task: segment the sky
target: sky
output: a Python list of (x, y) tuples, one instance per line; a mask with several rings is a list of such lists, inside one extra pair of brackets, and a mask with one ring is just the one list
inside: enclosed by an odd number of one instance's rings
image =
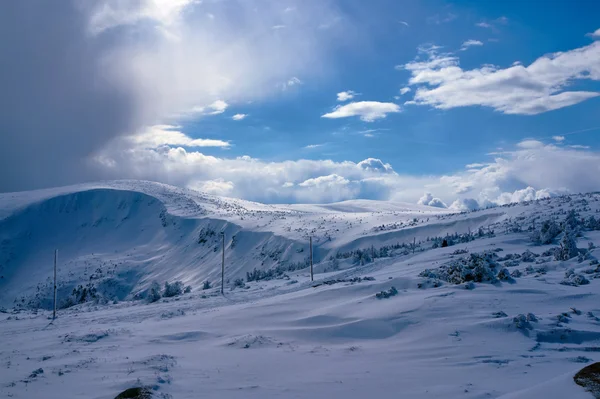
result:
[(229, 0), (139, 0), (59, 1), (26, 0), (0, 3), (0, 193), (109, 179), (147, 179), (204, 191), (208, 193), (270, 203), (318, 203), (357, 199), (391, 200), (464, 210), (563, 194), (600, 190), (600, 3), (593, 1), (485, 1), (307, 0), (303, 1)]

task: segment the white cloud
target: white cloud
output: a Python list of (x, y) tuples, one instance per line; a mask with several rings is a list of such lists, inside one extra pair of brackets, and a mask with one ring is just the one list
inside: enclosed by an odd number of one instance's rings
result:
[(423, 205), (441, 208), (447, 208), (447, 206), (443, 201), (438, 198), (432, 197), (434, 196), (430, 193), (425, 193), (419, 200), (417, 203), (421, 205)]
[(407, 27), (409, 27), (409, 24), (405, 21), (398, 21), (399, 23)]
[(600, 28), (595, 31), (591, 33), (589, 33), (586, 35), (594, 39), (599, 39), (600, 37)]
[(283, 29), (287, 26), (283, 25), (276, 25), (272, 26), (273, 31), (274, 30)]
[(155, 125), (138, 134), (129, 137), (128, 139), (132, 141), (137, 146), (156, 148), (164, 145), (192, 147), (229, 147), (230, 143), (226, 141), (214, 139), (193, 139), (178, 130), (179, 126), (163, 125)]
[(234, 189), (234, 184), (230, 181), (226, 181), (222, 179), (218, 178), (218, 179), (202, 181), (193, 181), (188, 184), (188, 188), (214, 195), (221, 196), (230, 196)]
[(304, 149), (312, 149), (321, 147), (325, 145), (326, 144), (311, 144), (306, 146), (305, 145)]
[(242, 120), (248, 116), (247, 114), (243, 114), (239, 113), (232, 116), (232, 119), (236, 121)]
[(492, 25), (488, 23), (484, 22), (480, 22), (475, 24), (477, 27), (486, 28), (492, 28)]
[(477, 46), (483, 46), (483, 42), (482, 42), (478, 40), (470, 39), (462, 43), (461, 49), (462, 51), (466, 50), (470, 47)]
[(144, 20), (153, 21), (164, 26), (172, 26), (180, 17), (180, 15), (184, 8), (193, 3), (195, 0), (170, 0), (166, 1), (156, 0), (151, 1), (126, 2), (112, 1), (97, 2), (92, 12), (89, 23), (89, 28), (92, 34), (98, 34), (115, 27), (122, 25), (132, 25)]
[(357, 93), (351, 90), (347, 90), (349, 91), (345, 91), (337, 93), (337, 101), (343, 102), (351, 99), (355, 97), (354, 96), (358, 95)]
[(568, 91), (568, 86), (579, 80), (600, 80), (600, 40), (589, 45), (564, 52), (554, 53), (540, 57), (528, 66), (516, 65), (503, 69), (488, 64), (476, 69), (464, 70), (459, 66), (459, 59), (450, 53), (437, 54), (438, 47), (419, 48), (420, 55), (427, 59), (418, 58), (402, 67), (411, 72), (410, 84), (418, 87), (413, 100), (408, 104), (428, 105), (441, 109), (470, 106), (486, 106), (507, 114), (533, 115), (576, 104), (592, 97), (597, 97), (600, 93), (588, 91)]
[[(587, 192), (600, 190), (600, 153), (588, 149), (559, 146), (529, 140), (529, 144), (518, 143), (513, 150), (505, 150), (499, 155), (492, 156), (489, 162), (469, 165), (467, 169), (441, 175), (414, 176), (399, 174), (388, 164), (376, 158), (369, 158), (357, 163), (348, 161), (336, 162), (329, 160), (300, 160), (276, 162), (265, 161), (247, 156), (232, 158), (215, 157), (173, 145), (160, 145), (162, 139), (147, 146), (129, 141), (107, 148), (93, 159), (93, 163), (107, 179), (122, 178), (151, 179), (181, 186), (198, 187), (204, 181), (213, 192), (220, 190), (226, 195), (264, 202), (326, 202), (357, 198), (393, 200), (416, 203), (423, 197), (423, 191), (435, 193), (435, 198), (455, 209), (471, 209), (569, 192)], [(420, 202), (430, 204), (434, 197)]]
[(404, 87), (400, 89), (400, 94), (403, 95), (411, 91), (411, 88), (409, 87)]
[(537, 140), (530, 139), (526, 139), (516, 144), (519, 148), (528, 149), (540, 148), (544, 146), (544, 143), (541, 142)]
[(565, 137), (563, 136), (556, 135), (558, 136), (552, 136), (552, 139), (557, 142), (563, 142), (565, 139)]
[(576, 149), (589, 149), (590, 147), (591, 146), (581, 145), (570, 145), (569, 147)]
[(374, 101), (362, 101), (358, 102), (354, 102), (341, 106), (336, 106), (332, 112), (322, 115), (323, 118), (332, 118), (330, 119), (358, 116), (365, 122), (372, 122), (377, 119), (385, 118), (388, 113), (397, 113), (401, 111), (400, 107), (396, 104), (392, 103), (386, 103)]
[(468, 169), (476, 169), (481, 168), (486, 166), (488, 164), (478, 163), (470, 163), (472, 164), (467, 164), (466, 167)]
[(217, 100), (207, 106), (196, 106), (191, 109), (191, 113), (195, 115), (217, 115), (223, 113), (227, 109), (229, 105), (225, 101), (221, 100)]
[(302, 85), (303, 83), (299, 78), (295, 77), (291, 77), (285, 82), (280, 85), (280, 87), (283, 89), (281, 90), (286, 90), (289, 88), (293, 88), (291, 87)]
[(373, 172), (390, 173), (394, 173), (393, 169), (391, 165), (387, 163), (383, 163), (380, 159), (374, 158), (368, 158), (356, 164), (358, 167), (366, 171)]
[(450, 209), (461, 212), (466, 211), (471, 211), (479, 209), (479, 204), (475, 199), (469, 198), (462, 198), (456, 200), (450, 205), (449, 209)]

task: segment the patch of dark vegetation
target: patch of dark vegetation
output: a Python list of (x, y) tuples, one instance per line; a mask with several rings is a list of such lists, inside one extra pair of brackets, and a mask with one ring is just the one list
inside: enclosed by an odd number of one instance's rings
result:
[(152, 392), (150, 388), (144, 387), (135, 387), (127, 389), (116, 396), (115, 399), (152, 399)]
[(385, 291), (382, 291), (376, 294), (376, 298), (379, 299), (385, 299), (389, 298), (398, 294), (398, 292), (396, 288), (392, 286), (389, 290)]
[(352, 284), (356, 283), (360, 283), (363, 281), (375, 281), (375, 277), (364, 276), (366, 277), (356, 277), (349, 279), (338, 279), (326, 280), (321, 283), (314, 284), (312, 288), (315, 288), (322, 285), (332, 285), (340, 283), (348, 283)]
[(576, 384), (581, 386), (593, 395), (596, 399), (600, 399), (600, 361), (595, 363), (587, 366), (582, 369), (573, 377)]
[(484, 282), (495, 283), (501, 280), (512, 280), (511, 276), (508, 274), (508, 270), (500, 268), (500, 264), (496, 261), (497, 255), (492, 252), (486, 252), (482, 253), (473, 253), (466, 257), (451, 261), (435, 269), (427, 269), (420, 273), (418, 276), (433, 279), (437, 279), (448, 282), (452, 284), (461, 284), (467, 282)]

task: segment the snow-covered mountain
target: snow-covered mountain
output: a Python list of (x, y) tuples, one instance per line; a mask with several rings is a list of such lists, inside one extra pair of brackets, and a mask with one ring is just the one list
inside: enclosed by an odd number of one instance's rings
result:
[[(591, 397), (571, 379), (584, 364), (600, 359), (600, 269), (597, 258), (600, 253), (600, 193), (560, 197), (465, 213), (412, 204), (358, 200), (322, 205), (267, 205), (216, 196), (146, 181), (114, 181), (19, 193), (0, 194), (0, 307), (0, 340), (11, 344), (0, 349), (0, 397), (115, 397), (118, 392), (133, 386), (149, 386), (157, 397), (331, 397), (360, 398), (371, 396), (476, 398)], [(59, 318), (49, 324), (54, 250), (58, 248)], [(154, 281), (161, 286), (179, 281), (192, 292), (152, 299)], [(220, 296), (221, 232), (225, 233), (226, 292)], [(311, 283), (308, 270), (309, 237), (313, 237), (315, 281)]]

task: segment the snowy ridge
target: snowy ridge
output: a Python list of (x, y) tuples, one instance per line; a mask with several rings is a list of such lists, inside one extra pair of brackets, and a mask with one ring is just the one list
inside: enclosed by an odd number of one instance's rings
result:
[[(281, 398), (362, 398), (375, 395), (414, 398), (592, 398), (571, 377), (585, 365), (599, 360), (600, 330), (600, 194), (575, 195), (460, 214), (423, 206), (355, 200), (325, 205), (267, 205), (212, 196), (155, 183), (127, 181), (0, 195), (2, 217), (0, 224), (0, 304), (10, 309), (0, 312), (0, 340), (12, 344), (0, 349), (0, 397), (85, 397), (112, 398), (127, 387), (150, 386), (156, 397)], [(59, 246), (59, 298), (65, 298), (76, 285), (93, 284), (101, 295), (60, 310), (57, 321), (48, 322), (49, 307), (52, 250)], [(136, 298), (153, 282), (177, 281), (192, 286), (192, 292), (152, 302)], [(217, 284), (203, 290), (204, 281), (220, 281), (220, 232), (225, 230), (228, 281), (223, 297)], [(307, 261), (307, 234), (315, 236), (315, 281), (311, 283), (307, 268), (287, 268)], [(255, 268), (265, 273), (281, 267), (285, 272), (265, 278), (246, 278)], [(450, 246), (440, 248), (442, 237)]]

